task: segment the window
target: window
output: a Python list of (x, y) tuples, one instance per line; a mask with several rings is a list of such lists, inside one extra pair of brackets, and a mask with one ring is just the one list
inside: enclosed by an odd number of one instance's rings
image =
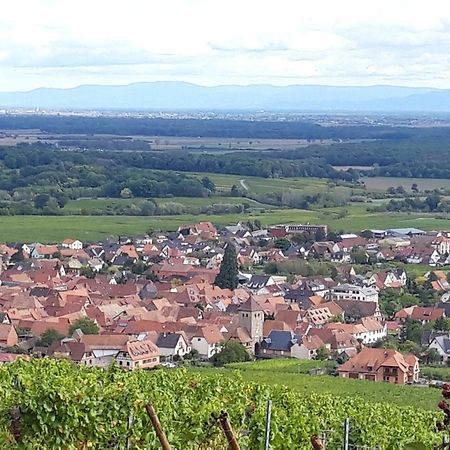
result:
[(130, 362), (128, 360), (127, 362), (127, 366), (130, 366)]

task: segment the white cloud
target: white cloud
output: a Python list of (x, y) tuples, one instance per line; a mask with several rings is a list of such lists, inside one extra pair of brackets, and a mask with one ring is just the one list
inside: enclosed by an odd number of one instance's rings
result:
[(68, 87), (86, 83), (108, 84), (160, 80), (184, 80), (208, 85), (225, 83), (322, 84), (394, 84), (423, 85), (450, 88), (450, 62), (447, 54), (450, 47), (450, 3), (444, 0), (379, 0), (375, 2), (356, 0), (318, 0), (311, 2), (296, 0), (229, 0), (220, 2), (216, 0), (80, 0), (73, 2), (58, 0), (4, 0), (0, 22), (0, 90), (21, 90), (44, 86)]

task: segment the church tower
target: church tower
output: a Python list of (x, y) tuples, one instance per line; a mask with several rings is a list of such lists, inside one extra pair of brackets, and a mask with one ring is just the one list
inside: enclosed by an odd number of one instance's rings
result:
[(262, 341), (263, 337), (264, 312), (261, 306), (251, 297), (244, 303), (240, 306), (239, 311), (239, 325), (247, 330), (249, 335), (252, 340), (252, 349), (255, 349), (256, 344), (258, 344)]

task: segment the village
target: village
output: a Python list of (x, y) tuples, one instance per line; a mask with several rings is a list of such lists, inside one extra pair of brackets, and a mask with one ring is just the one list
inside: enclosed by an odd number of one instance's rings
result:
[[(431, 232), (415, 229), (365, 230), (358, 234), (337, 234), (324, 225), (281, 225), (265, 228), (255, 221), (217, 229), (210, 221), (182, 226), (175, 232), (116, 238), (90, 244), (72, 237), (51, 245), (36, 243), (5, 243), (0, 245), (0, 363), (8, 363), (20, 358), (66, 358), (80, 365), (106, 367), (114, 363), (126, 370), (172, 367), (209, 361), (222, 350), (225, 342), (238, 342), (254, 358), (332, 359), (337, 362), (337, 376), (409, 385), (419, 381), (421, 363), (446, 364), (450, 355), (450, 286), (444, 269), (450, 260), (450, 232)], [(238, 270), (236, 287), (220, 287), (217, 279), (226, 258), (229, 248)], [(409, 277), (409, 267), (428, 265), (425, 275)], [(305, 270), (318, 273), (301, 274)]]

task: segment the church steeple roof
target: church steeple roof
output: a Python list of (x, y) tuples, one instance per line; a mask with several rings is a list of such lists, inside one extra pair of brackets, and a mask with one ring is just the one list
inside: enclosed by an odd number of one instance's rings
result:
[(239, 307), (239, 311), (251, 312), (264, 311), (260, 304), (253, 299), (251, 296), (248, 300)]

